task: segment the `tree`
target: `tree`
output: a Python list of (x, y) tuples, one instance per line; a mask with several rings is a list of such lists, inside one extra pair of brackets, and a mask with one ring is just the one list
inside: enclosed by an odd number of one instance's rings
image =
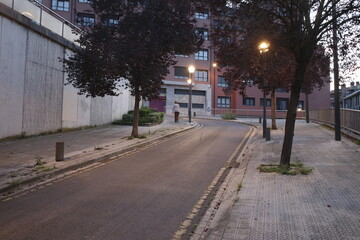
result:
[[(231, 4), (233, 8), (229, 9), (226, 15), (227, 24), (223, 29), (226, 33), (231, 28), (227, 26), (237, 26), (237, 38), (243, 39), (252, 34), (262, 39), (269, 39), (272, 45), (286, 49), (291, 55), (294, 61), (294, 68), (293, 81), (290, 81), (289, 87), (291, 91), (286, 120), (285, 133), (282, 150), (280, 164), (289, 166), (291, 155), (298, 101), (305, 81), (307, 69), (314, 55), (319, 44), (323, 43), (331, 33), (333, 28), (333, 18), (332, 11), (334, 7), (333, 2), (337, 3), (336, 17), (339, 31), (342, 31), (355, 40), (359, 36), (359, 31), (349, 31), (344, 29), (359, 26), (360, 2), (356, 0), (305, 0), (301, 1), (295, 0), (248, 0), (230, 1), (220, 0), (218, 1), (212, 1), (212, 5), (214, 14), (222, 12), (221, 8), (225, 8)], [(346, 56), (352, 49), (344, 46), (342, 55)]]
[[(224, 31), (225, 26), (220, 27), (218, 23), (218, 28), (215, 28), (212, 35), (215, 52), (218, 62), (220, 66), (226, 66), (224, 76), (232, 90), (241, 90), (241, 94), (246, 94), (246, 89), (254, 84), (260, 89), (271, 94), (271, 107), (272, 129), (277, 129), (276, 124), (276, 115), (275, 110), (276, 106), (275, 99), (275, 91), (280, 88), (285, 90), (289, 90), (291, 84), (294, 79), (295, 63), (291, 53), (286, 49), (280, 46), (270, 44), (269, 50), (265, 53), (260, 54), (258, 46), (262, 39), (258, 33), (248, 33), (246, 38), (234, 38), (225, 45), (222, 40), (233, 30), (227, 25), (228, 31)], [(302, 91), (307, 94), (310, 94), (314, 88), (321, 88), (327, 82), (329, 82), (329, 59), (323, 48), (319, 46), (307, 69), (304, 86)], [(249, 79), (253, 80), (251, 82), (247, 81)], [(225, 25), (228, 23), (224, 22)]]
[(143, 99), (147, 100), (158, 96), (162, 81), (168, 73), (168, 67), (175, 64), (174, 58), (175, 53), (190, 54), (198, 50), (203, 40), (196, 35), (193, 17), (193, 4), (186, 0), (174, 0), (170, 1), (160, 0), (129, 0), (125, 1), (113, 0), (99, 0), (92, 2), (92, 6), (99, 19), (98, 23), (80, 36), (78, 42), (80, 46), (69, 59), (64, 59), (65, 70), (69, 73), (67, 81), (79, 90), (79, 94), (85, 94), (92, 97), (118, 94), (117, 90), (122, 85), (129, 89), (135, 100), (133, 128), (131, 135), (139, 138), (138, 125), (140, 101)]

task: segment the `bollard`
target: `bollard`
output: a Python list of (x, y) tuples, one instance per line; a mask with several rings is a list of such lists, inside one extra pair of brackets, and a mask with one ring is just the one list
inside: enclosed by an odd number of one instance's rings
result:
[(63, 161), (64, 159), (64, 142), (56, 142), (56, 149), (55, 160), (58, 161)]
[(262, 119), (263, 118), (259, 117), (259, 123), (262, 123)]
[(270, 132), (270, 128), (266, 128), (266, 141), (270, 141), (271, 139)]

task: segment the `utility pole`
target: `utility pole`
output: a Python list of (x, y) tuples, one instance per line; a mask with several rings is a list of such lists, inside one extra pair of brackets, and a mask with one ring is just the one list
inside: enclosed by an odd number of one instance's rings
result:
[(332, 0), (332, 4), (333, 10), (332, 8), (333, 22), (333, 51), (334, 73), (334, 97), (335, 119), (335, 141), (341, 141), (341, 132), (340, 113), (340, 109), (339, 88), (339, 73), (338, 54), (338, 50), (337, 41), (338, 43), (337, 34), (337, 26), (336, 5), (336, 0)]

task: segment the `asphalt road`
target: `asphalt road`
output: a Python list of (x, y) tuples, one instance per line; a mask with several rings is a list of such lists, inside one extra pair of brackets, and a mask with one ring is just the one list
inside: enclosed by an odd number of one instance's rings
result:
[(88, 171), (77, 174), (6, 202), (0, 202), (0, 240), (7, 240), (24, 239), (29, 240), (78, 240), (82, 239), (151, 240), (170, 239), (181, 223), (238, 146), (248, 131), (250, 127), (229, 122), (205, 120), (198, 120), (205, 126), (200, 129), (169, 140), (160, 144)]

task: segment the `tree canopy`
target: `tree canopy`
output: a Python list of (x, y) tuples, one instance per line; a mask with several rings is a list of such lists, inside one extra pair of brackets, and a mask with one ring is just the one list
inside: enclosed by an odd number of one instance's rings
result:
[[(356, 0), (306, 0), (302, 1), (294, 0), (240, 0), (236, 1), (216, 0), (211, 1), (212, 11), (217, 22), (214, 21), (214, 25), (219, 24), (218, 31), (224, 35), (214, 41), (232, 46), (228, 39), (237, 39), (247, 43), (250, 48), (243, 51), (256, 51), (258, 43), (264, 40), (268, 41), (274, 49), (274, 53), (279, 52), (286, 54), (292, 69), (283, 71), (289, 73), (289, 87), (291, 91), (286, 122), (284, 141), (280, 163), (284, 165), (289, 165), (290, 161), (298, 101), (301, 91), (311, 92), (318, 67), (314, 62), (319, 57), (320, 49), (326, 48), (334, 27), (341, 33), (347, 36), (346, 40), (342, 42), (342, 56), (349, 56), (357, 46), (354, 40), (359, 37), (359, 31), (351, 31), (349, 27), (358, 28), (359, 24), (360, 2)], [(230, 55), (242, 54), (244, 53), (234, 50)], [(240, 74), (233, 73), (230, 78), (236, 79)], [(316, 79), (322, 81), (321, 77)], [(318, 48), (323, 43), (323, 47)]]
[[(175, 53), (189, 54), (198, 50), (202, 43), (202, 39), (196, 35), (193, 17), (194, 7), (191, 1), (183, 0), (147, 0), (139, 1), (99, 0), (91, 2), (99, 21), (88, 31), (81, 35), (79, 40), (80, 48), (76, 50), (72, 56), (64, 60), (65, 68), (68, 73), (68, 82), (79, 89), (79, 93), (94, 97), (96, 96), (117, 95), (121, 83), (128, 89), (135, 98), (134, 119), (132, 136), (138, 137), (138, 112), (141, 99), (150, 99), (158, 96), (162, 81), (168, 73), (169, 66), (175, 64), (174, 58)], [(127, 79), (124, 84), (123, 79)]]

